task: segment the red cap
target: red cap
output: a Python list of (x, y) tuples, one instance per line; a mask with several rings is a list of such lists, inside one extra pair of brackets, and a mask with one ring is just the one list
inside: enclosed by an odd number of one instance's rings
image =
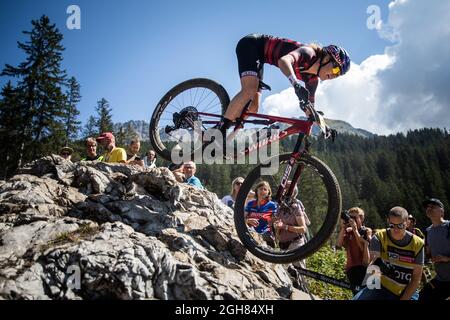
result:
[(100, 136), (96, 138), (97, 141), (105, 139), (114, 140), (114, 135), (110, 132), (105, 132), (100, 135)]

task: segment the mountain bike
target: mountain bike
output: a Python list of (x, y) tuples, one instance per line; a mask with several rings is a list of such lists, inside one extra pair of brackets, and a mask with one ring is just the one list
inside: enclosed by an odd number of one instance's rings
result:
[[(259, 163), (248, 173), (238, 193), (234, 207), (234, 222), (237, 233), (244, 246), (253, 254), (263, 260), (274, 263), (290, 263), (307, 257), (315, 252), (329, 239), (335, 228), (341, 212), (342, 200), (339, 184), (333, 172), (323, 161), (310, 154), (311, 136), (313, 125), (316, 124), (325, 138), (335, 138), (334, 132), (327, 127), (322, 113), (318, 112), (310, 103), (301, 107), (311, 115), (306, 119), (296, 119), (248, 112), (250, 100), (245, 106), (241, 115), (232, 125), (232, 134), (239, 135), (245, 124), (251, 124), (255, 127), (263, 126), (263, 128), (276, 129), (276, 133), (268, 137), (264, 134), (255, 141), (250, 142), (240, 153), (234, 154), (234, 158), (248, 155), (252, 152), (293, 135), (298, 135), (292, 152), (273, 156), (265, 162)], [(155, 150), (162, 158), (171, 161), (171, 155), (174, 148), (182, 149), (183, 139), (187, 135), (194, 139), (201, 139), (201, 135), (220, 121), (230, 101), (227, 91), (218, 83), (208, 79), (198, 78), (180, 83), (167, 92), (157, 105), (150, 120), (150, 140)], [(276, 213), (268, 222), (272, 227), (269, 235), (274, 241), (267, 241), (266, 236), (258, 233), (254, 228), (246, 223), (246, 207), (256, 185), (262, 181), (267, 181), (274, 192), (271, 199), (277, 206), (278, 210), (290, 208), (294, 202), (300, 200), (309, 221), (307, 242), (303, 245), (292, 249), (281, 249), (277, 244), (277, 233), (273, 227), (273, 220), (277, 220)], [(266, 169), (275, 162), (280, 167), (275, 174), (267, 174)], [(271, 88), (261, 82), (262, 89)], [(298, 195), (294, 197), (295, 185), (298, 189)], [(288, 181), (292, 181), (289, 188), (285, 188)]]

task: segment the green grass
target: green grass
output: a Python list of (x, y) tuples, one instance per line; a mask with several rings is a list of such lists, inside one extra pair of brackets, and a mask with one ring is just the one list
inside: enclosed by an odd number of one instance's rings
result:
[[(339, 280), (348, 281), (345, 273), (346, 255), (344, 250), (337, 250), (336, 252), (327, 244), (306, 260), (307, 269), (320, 273)], [(329, 284), (322, 281), (319, 281), (312, 278), (308, 278), (308, 287), (311, 293), (323, 299), (340, 300), (347, 300), (353, 297), (351, 290), (346, 289)]]

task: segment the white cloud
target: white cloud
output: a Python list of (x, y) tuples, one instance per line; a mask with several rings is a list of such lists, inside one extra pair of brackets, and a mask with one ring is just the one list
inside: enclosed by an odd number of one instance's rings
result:
[[(393, 45), (386, 47), (384, 54), (370, 56), (359, 65), (353, 63), (350, 70), (344, 77), (319, 84), (316, 94), (317, 107), (325, 112), (326, 117), (344, 120), (355, 126), (380, 134), (385, 134), (423, 127), (450, 127), (450, 23), (448, 19), (450, 15), (450, 0), (437, 0), (432, 2), (424, 1), (397, 0), (390, 3), (388, 20), (378, 31), (380, 37), (391, 41), (395, 41)], [(263, 101), (263, 111), (288, 117), (301, 115), (293, 89), (289, 89), (268, 97)]]

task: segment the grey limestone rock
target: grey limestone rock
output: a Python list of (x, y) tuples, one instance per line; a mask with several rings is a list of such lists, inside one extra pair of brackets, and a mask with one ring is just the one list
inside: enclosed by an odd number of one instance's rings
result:
[(284, 266), (266, 263), (251, 255), (241, 244), (234, 230), (232, 211), (221, 203), (214, 193), (177, 182), (168, 168), (145, 169), (135, 166), (97, 162), (83, 162), (73, 163), (53, 155), (36, 160), (20, 170), (16, 176), (0, 183), (0, 299), (270, 299), (289, 299), (293, 290), (292, 281)]

